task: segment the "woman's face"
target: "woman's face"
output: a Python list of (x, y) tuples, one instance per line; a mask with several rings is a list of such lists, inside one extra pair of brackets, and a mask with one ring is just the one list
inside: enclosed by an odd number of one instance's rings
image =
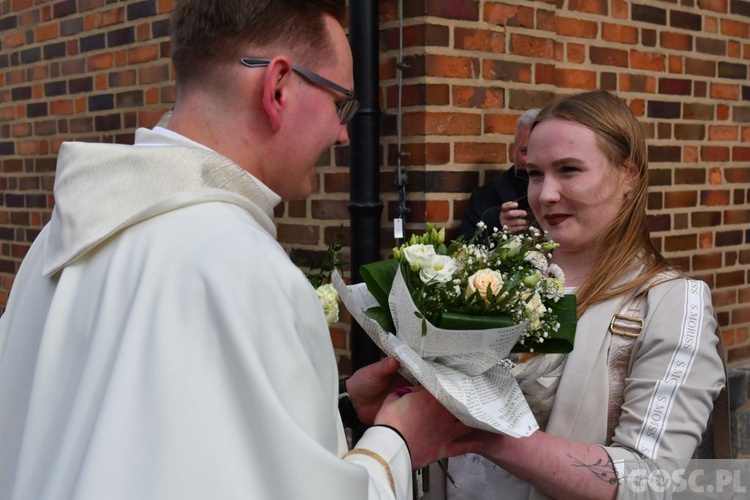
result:
[(626, 182), (622, 167), (616, 170), (598, 146), (596, 134), (586, 126), (553, 117), (540, 123), (532, 131), (529, 140), (527, 170), (529, 174), (528, 196), (530, 205), (540, 226), (547, 231), (552, 239), (560, 244), (559, 251), (568, 252), (586, 252), (611, 224), (622, 206), (625, 194), (631, 190), (630, 183)]

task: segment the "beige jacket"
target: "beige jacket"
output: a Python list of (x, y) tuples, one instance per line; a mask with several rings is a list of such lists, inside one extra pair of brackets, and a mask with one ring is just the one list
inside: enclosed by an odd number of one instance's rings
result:
[[(593, 306), (579, 319), (574, 349), (568, 356), (546, 430), (549, 434), (575, 441), (602, 445), (613, 460), (620, 479), (618, 498), (635, 497), (623, 484), (627, 461), (643, 458), (690, 458), (699, 443), (712, 409), (714, 400), (724, 383), (724, 370), (716, 349), (716, 322), (707, 285), (701, 281), (681, 278), (655, 285), (648, 293), (643, 329), (633, 348), (628, 375), (625, 380), (622, 413), (611, 445), (607, 445), (607, 424), (609, 389), (609, 375), (607, 358), (611, 337), (609, 326), (612, 316), (620, 311), (628, 297), (621, 297)], [(489, 470), (477, 475), (467, 475), (467, 479), (488, 482), (471, 486), (460, 481), (460, 488), (449, 493), (451, 499), (485, 498), (547, 498), (532, 488), (530, 494), (509, 495), (512, 487), (503, 485), (504, 471)]]

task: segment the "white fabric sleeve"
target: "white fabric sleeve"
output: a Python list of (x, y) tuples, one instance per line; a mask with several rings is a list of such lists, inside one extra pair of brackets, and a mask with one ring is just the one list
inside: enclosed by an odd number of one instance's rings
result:
[[(385, 460), (388, 464), (394, 483), (397, 499), (408, 500), (412, 498), (412, 485), (411, 460), (408, 449), (400, 435), (386, 427), (377, 426), (367, 429), (356, 445), (354, 449), (363, 449), (372, 451)], [(389, 485), (388, 473), (378, 461), (364, 454), (349, 454), (345, 456), (345, 461), (367, 467), (371, 476), (379, 476), (379, 481), (370, 481), (370, 495), (373, 496), (373, 489), (377, 490), (377, 494), (386, 499), (391, 493), (390, 485), (386, 491), (382, 491), (383, 485)]]

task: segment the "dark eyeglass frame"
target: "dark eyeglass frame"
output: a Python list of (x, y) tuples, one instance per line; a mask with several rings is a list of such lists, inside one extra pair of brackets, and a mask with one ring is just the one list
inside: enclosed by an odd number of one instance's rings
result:
[[(312, 71), (293, 64), (292, 65), (292, 70), (311, 83), (345, 95), (347, 99), (336, 102), (337, 114), (340, 120), (340, 123), (344, 125), (349, 123), (356, 113), (360, 106), (360, 104), (355, 93), (331, 81)], [(271, 60), (262, 58), (244, 57), (239, 60), (245, 66), (251, 68), (263, 67), (269, 65)]]

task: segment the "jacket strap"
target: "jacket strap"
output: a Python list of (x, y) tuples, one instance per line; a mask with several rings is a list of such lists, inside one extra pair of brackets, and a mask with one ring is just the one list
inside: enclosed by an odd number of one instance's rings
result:
[(620, 311), (613, 316), (609, 328), (611, 335), (608, 356), (609, 390), (607, 425), (607, 445), (611, 444), (615, 429), (618, 423), (624, 398), (624, 381), (629, 371), (629, 364), (633, 346), (643, 327), (646, 307), (646, 292), (637, 292), (630, 300), (626, 301)]
[[(608, 356), (609, 386), (609, 400), (607, 424), (607, 445), (611, 444), (614, 434), (614, 430), (618, 423), (624, 398), (624, 381), (629, 371), (630, 360), (634, 344), (643, 327), (646, 313), (646, 303), (647, 291), (636, 293), (611, 320), (609, 330), (612, 334)], [(715, 333), (718, 340), (716, 347), (723, 364), (726, 383), (714, 401), (714, 406), (708, 423), (712, 431), (714, 459), (732, 459), (730, 424), (730, 404), (728, 394), (728, 382), (725, 350), (721, 333), (718, 324)]]
[(725, 384), (717, 397), (714, 401), (714, 406), (711, 414), (710, 425), (713, 435), (714, 458), (719, 459), (730, 459), (734, 458), (732, 452), (730, 428), (730, 404), (728, 392), (728, 381), (725, 350), (722, 335), (717, 324), (716, 334), (718, 339), (717, 350), (721, 358), (724, 369), (725, 377)]

